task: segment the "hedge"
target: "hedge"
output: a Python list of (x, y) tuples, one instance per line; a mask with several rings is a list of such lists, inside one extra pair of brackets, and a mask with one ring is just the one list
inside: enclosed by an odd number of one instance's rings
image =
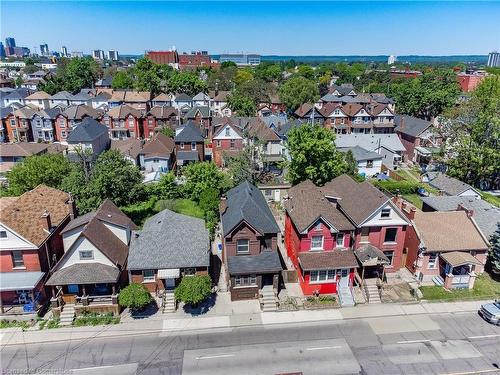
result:
[(405, 194), (416, 194), (418, 190), (421, 186), (425, 188), (423, 184), (417, 182), (405, 181), (383, 180), (371, 180), (371, 183), (382, 191), (386, 191), (392, 194), (398, 194), (396, 193)]

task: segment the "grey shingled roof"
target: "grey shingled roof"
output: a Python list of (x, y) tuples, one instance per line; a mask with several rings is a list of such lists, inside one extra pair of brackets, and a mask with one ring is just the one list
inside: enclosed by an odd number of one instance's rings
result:
[(378, 154), (375, 152), (369, 151), (359, 146), (354, 146), (356, 147), (348, 148), (339, 148), (338, 150), (342, 152), (346, 152), (351, 151), (355, 160), (358, 161), (377, 159), (382, 159), (382, 155)]
[(203, 142), (204, 138), (200, 130), (196, 124), (190, 121), (183, 126), (181, 131), (174, 138), (175, 142)]
[(188, 95), (184, 93), (180, 93), (175, 95), (175, 101), (192, 101), (192, 98)]
[(231, 275), (261, 273), (276, 273), (282, 271), (282, 266), (278, 252), (273, 250), (266, 250), (257, 255), (235, 256), (228, 257), (228, 270)]
[(77, 125), (75, 129), (71, 131), (67, 139), (68, 143), (74, 143), (91, 142), (99, 137), (104, 134), (108, 132), (108, 128), (104, 125), (101, 124), (94, 119), (87, 117), (80, 123), (82, 124)]
[(78, 263), (56, 271), (52, 275), (46, 283), (46, 285), (51, 286), (74, 284), (84, 284), (107, 283), (113, 283), (118, 280), (120, 273), (119, 269), (116, 267), (92, 262), (94, 263)]
[(129, 250), (128, 269), (132, 270), (155, 269), (166, 269), (192, 267), (209, 267), (209, 237), (204, 220), (176, 213), (166, 209), (146, 220), (142, 230), (133, 232)]
[(196, 115), (198, 111), (202, 114), (200, 115), (205, 118), (210, 117), (210, 110), (208, 106), (195, 106), (186, 113), (185, 117), (188, 118), (195, 118)]
[(199, 161), (199, 155), (197, 151), (180, 151), (178, 152), (177, 153), (177, 160), (190, 161)]
[(374, 151), (380, 147), (384, 147), (394, 152), (402, 151), (406, 151), (406, 149), (399, 138), (397, 134), (358, 134), (353, 133), (349, 134), (339, 134), (336, 136), (335, 143), (337, 148), (345, 148), (358, 146), (370, 151)]
[(225, 210), (222, 214), (222, 218), (223, 232), (224, 236), (231, 232), (240, 222), (244, 221), (262, 234), (269, 233), (279, 233), (279, 228), (269, 207), (262, 193), (258, 188), (246, 181), (245, 181), (227, 192), (227, 205)]
[(460, 194), (470, 189), (475, 189), (471, 186), (455, 178), (446, 175), (446, 174), (438, 172), (439, 173), (429, 173), (429, 184), (433, 187), (442, 191), (451, 196), (455, 196)]
[(431, 126), (431, 122), (417, 118), (412, 116), (404, 115), (395, 115), (394, 122), (396, 126), (395, 131), (409, 135), (413, 137), (417, 137)]
[(486, 238), (490, 238), (495, 231), (500, 220), (500, 209), (481, 199), (476, 199), (473, 197), (445, 196), (438, 196), (436, 197), (423, 197), (421, 198), (424, 203), (436, 211), (456, 211), (459, 204), (469, 210), (473, 210), (473, 218)]

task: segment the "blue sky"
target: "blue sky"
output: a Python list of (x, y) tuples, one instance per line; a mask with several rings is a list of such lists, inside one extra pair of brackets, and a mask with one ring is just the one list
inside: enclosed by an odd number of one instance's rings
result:
[(264, 54), (293, 55), (373, 55), (395, 54), (400, 55), (417, 54), (424, 55), (483, 54), (500, 49), (500, 2), (431, 2), (363, 1), (312, 2), (260, 1), (224, 2), (120, 1), (29, 2), (1, 0), (1, 38), (14, 35), (17, 44), (32, 47), (47, 42), (51, 50), (58, 50), (63, 44), (71, 51), (82, 51), (89, 54), (92, 49), (117, 49), (121, 54), (142, 53), (146, 50), (165, 50), (175, 45), (179, 51), (206, 50), (210, 53), (239, 52), (252, 52)]

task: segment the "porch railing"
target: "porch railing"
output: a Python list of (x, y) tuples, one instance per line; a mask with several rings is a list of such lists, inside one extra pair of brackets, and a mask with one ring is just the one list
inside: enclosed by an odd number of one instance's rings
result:
[(461, 284), (466, 284), (468, 285), (470, 278), (470, 276), (468, 275), (453, 275), (452, 278), (452, 285)]
[(108, 304), (112, 303), (112, 295), (104, 295), (94, 296), (88, 295), (90, 296), (86, 296), (80, 297), (82, 296), (78, 296), (74, 299), (76, 300), (76, 304), (84, 304), (84, 301), (87, 300), (89, 305), (90, 304)]

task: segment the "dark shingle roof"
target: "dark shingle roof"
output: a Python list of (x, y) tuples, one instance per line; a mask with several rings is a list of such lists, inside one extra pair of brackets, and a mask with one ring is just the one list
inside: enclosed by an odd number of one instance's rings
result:
[(189, 120), (182, 128), (178, 134), (174, 137), (175, 142), (203, 142), (204, 138), (200, 130), (196, 124), (190, 121)]
[(382, 159), (382, 155), (378, 154), (375, 152), (369, 151), (359, 146), (355, 146), (351, 148), (339, 148), (338, 151), (345, 152), (351, 151), (355, 160), (358, 161), (377, 159)]
[(177, 155), (177, 160), (190, 161), (200, 161), (199, 158), (199, 153), (196, 151), (178, 151), (176, 157)]
[(431, 186), (444, 192), (448, 195), (455, 196), (460, 194), (470, 189), (474, 189), (473, 187), (457, 179), (438, 172), (437, 174), (429, 173), (429, 183)]
[(222, 223), (224, 236), (231, 232), (237, 225), (243, 221), (247, 222), (251, 226), (262, 234), (269, 233), (279, 233), (279, 228), (269, 207), (262, 193), (258, 188), (246, 181), (228, 191), (227, 195), (226, 208), (222, 214)]
[(192, 98), (188, 95), (184, 93), (180, 93), (175, 95), (175, 101), (192, 101)]
[(68, 143), (72, 143), (91, 142), (104, 134), (108, 132), (108, 128), (104, 125), (101, 124), (94, 119), (86, 117), (83, 120), (69, 135), (67, 139)]
[(353, 251), (349, 249), (342, 249), (344, 250), (334, 249), (336, 250), (317, 252), (301, 252), (298, 256), (301, 267), (303, 271), (316, 270), (321, 270), (341, 268), (349, 268), (358, 267), (358, 263)]
[(274, 250), (264, 250), (258, 255), (234, 256), (228, 257), (228, 270), (231, 275), (261, 273), (275, 273), (279, 272), (283, 269), (278, 252)]
[(130, 247), (128, 266), (129, 270), (183, 268), (188, 267), (209, 267), (209, 237), (204, 220), (184, 215), (166, 209), (146, 220), (142, 230), (133, 232)]
[(84, 284), (107, 283), (115, 283), (118, 279), (121, 271), (115, 267), (98, 263), (78, 263), (56, 271), (45, 284), (51, 286), (74, 284)]
[(411, 136), (416, 137), (432, 126), (431, 122), (417, 118), (412, 116), (404, 115), (396, 115), (394, 118), (394, 122), (396, 126), (395, 131), (398, 132), (410, 135)]
[(195, 117), (199, 111), (201, 114), (201, 116), (205, 118), (210, 117), (210, 110), (208, 106), (195, 106), (186, 113), (185, 117), (189, 119), (190, 118), (195, 118)]

